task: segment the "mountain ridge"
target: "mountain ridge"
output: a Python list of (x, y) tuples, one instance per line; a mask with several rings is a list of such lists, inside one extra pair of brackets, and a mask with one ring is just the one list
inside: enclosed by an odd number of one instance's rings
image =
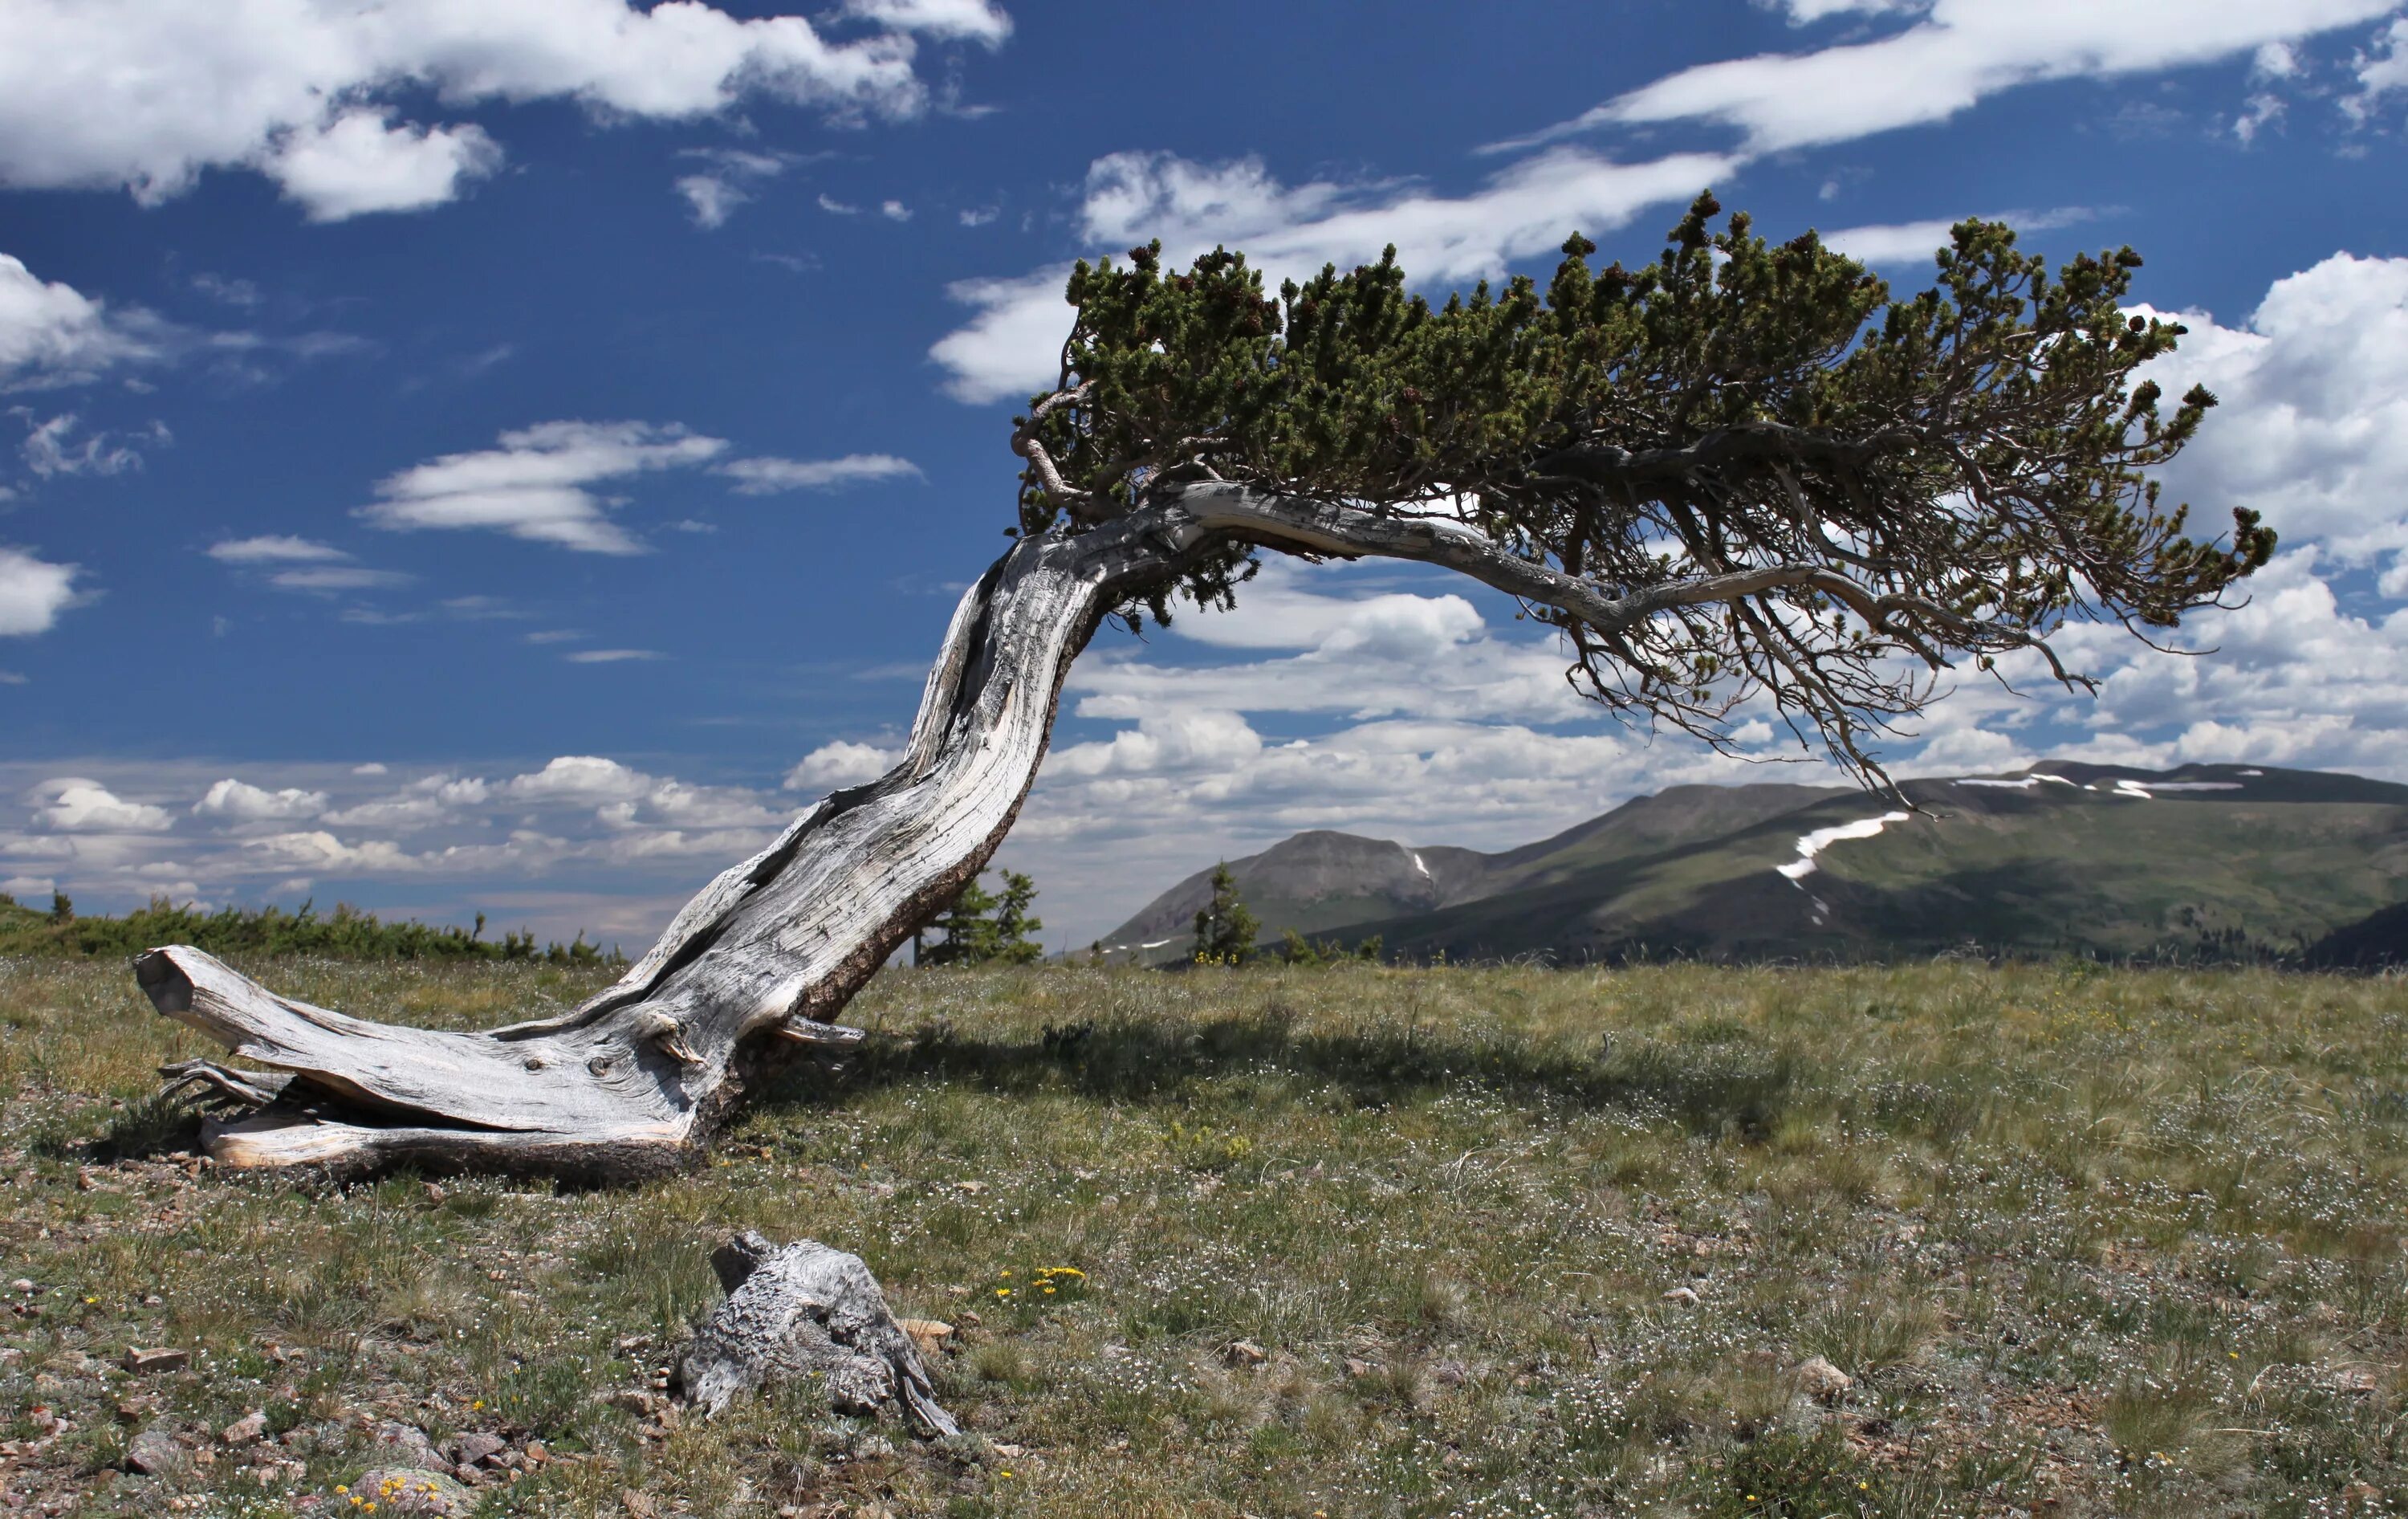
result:
[[(1378, 936), (1390, 953), (1418, 958), (1858, 960), (1971, 949), (1990, 953), (2300, 960), (2336, 933), (2370, 924), (2334, 948), (2349, 964), (2380, 963), (2397, 931), (2379, 914), (2408, 898), (2408, 786), (2335, 772), (2199, 763), (2166, 769), (2050, 760), (2005, 775), (1924, 778), (1901, 783), (1898, 795), (1783, 782), (1678, 786), (1634, 799), (1548, 838), (1493, 853), (1312, 830), (1227, 864), (1272, 942), (1286, 929), (1351, 944)], [(1170, 964), (1183, 958), (1212, 873), (1209, 867), (1176, 882), (1099, 943), (1108, 958)]]

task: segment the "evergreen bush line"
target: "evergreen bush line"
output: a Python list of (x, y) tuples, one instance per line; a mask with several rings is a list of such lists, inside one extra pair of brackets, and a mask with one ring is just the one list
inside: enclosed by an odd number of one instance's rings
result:
[(292, 912), (272, 905), (250, 910), (229, 906), (209, 912), (160, 896), (121, 917), (79, 915), (65, 894), (55, 894), (48, 911), (33, 910), (0, 893), (0, 956), (60, 956), (95, 958), (131, 955), (165, 943), (187, 943), (214, 954), (249, 956), (308, 955), (361, 960), (539, 960), (561, 965), (624, 964), (625, 957), (615, 944), (607, 950), (586, 940), (581, 930), (570, 943), (539, 944), (531, 932), (506, 933), (499, 940), (484, 939), (485, 914), (478, 913), (472, 929), (411, 921), (387, 922), (366, 910), (340, 902), (323, 917), (309, 900)]

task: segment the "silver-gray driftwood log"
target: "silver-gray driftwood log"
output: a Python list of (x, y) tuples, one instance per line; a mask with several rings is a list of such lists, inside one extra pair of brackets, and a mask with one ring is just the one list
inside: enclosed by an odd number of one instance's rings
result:
[[(1526, 599), (1559, 605), (1599, 628), (1635, 623), (1664, 609), (1640, 595), (1622, 599), (1506, 553), (1460, 523), (1410, 519), (1209, 481), (1168, 490), (1162, 499), (1090, 530), (1041, 532), (1020, 540), (962, 598), (929, 678), (903, 761), (879, 781), (831, 794), (800, 815), (767, 848), (710, 882), (618, 983), (566, 1015), (476, 1033), (437, 1032), (378, 1024), (279, 996), (191, 946), (157, 948), (136, 960), (136, 978), (158, 1010), (212, 1037), (239, 1057), (293, 1076), (257, 1112), (205, 1127), (207, 1150), (226, 1166), (370, 1169), (398, 1163), (616, 1180), (670, 1169), (689, 1160), (760, 1073), (798, 1050), (842, 1040), (827, 1025), (896, 948), (982, 870), (1013, 820), (1044, 755), (1063, 680), (1076, 656), (1110, 610), (1232, 539), (1311, 557), (1388, 557), (1440, 564)], [(208, 1082), (224, 1096), (244, 1077)]]
[(808, 1240), (779, 1247), (756, 1232), (745, 1231), (717, 1250), (711, 1259), (727, 1297), (699, 1330), (677, 1364), (677, 1391), (708, 1413), (716, 1413), (735, 1397), (780, 1383), (813, 1379), (837, 1412), (904, 1420), (919, 1432), (940, 1437), (959, 1434), (958, 1426), (939, 1402), (912, 1337), (896, 1321), (872, 1273), (859, 1257)]

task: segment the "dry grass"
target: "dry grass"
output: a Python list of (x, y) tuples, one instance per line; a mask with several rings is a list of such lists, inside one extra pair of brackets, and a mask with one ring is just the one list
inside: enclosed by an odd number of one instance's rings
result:
[[(0, 1503), (93, 1513), (301, 1514), (359, 1512), (333, 1491), (369, 1464), (366, 1426), (397, 1418), (438, 1440), (480, 1429), (564, 1456), (479, 1491), (490, 1514), (619, 1514), (630, 1490), (669, 1513), (1177, 1515), (2300, 1514), (2384, 1512), (2401, 1488), (2408, 984), (2312, 978), (1937, 966), (1890, 970), (931, 972), (883, 977), (853, 1012), (881, 1036), (841, 1076), (797, 1082), (753, 1109), (708, 1170), (632, 1192), (570, 1193), (489, 1182), (321, 1188), (176, 1165), (186, 1133), (144, 1100), (156, 1063), (201, 1050), (142, 1007), (120, 967), (0, 965), (0, 1276), (35, 1282), (0, 1327)], [(973, 1439), (941, 1450), (778, 1401), (670, 1429), (613, 1407), (715, 1296), (706, 1250), (743, 1225), (858, 1250), (901, 1310), (966, 1326), (939, 1377)], [(556, 968), (268, 967), (280, 988), (376, 1016), (476, 1025), (527, 1015), (590, 989)], [(271, 1436), (165, 1481), (122, 1470), (127, 1440), (148, 1426), (197, 1437), (258, 1408)], [(195, 1370), (136, 1380), (115, 1369), (129, 1343), (189, 1347)], [(1801, 1396), (1792, 1369), (1818, 1354), (1857, 1380), (1831, 1403)], [(1086, 1272), (1045, 1296), (1030, 1273), (1066, 1264)]]

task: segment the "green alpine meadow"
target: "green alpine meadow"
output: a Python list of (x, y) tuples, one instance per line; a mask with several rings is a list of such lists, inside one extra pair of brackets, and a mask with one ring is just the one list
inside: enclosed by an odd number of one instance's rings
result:
[[(866, 1040), (764, 1091), (703, 1168), (608, 1190), (403, 1172), (351, 1185), (222, 1169), (197, 1155), (189, 1113), (152, 1100), (157, 1068), (204, 1047), (145, 1006), (118, 964), (17, 958), (0, 966), (1, 1492), (12, 1513), (260, 1515), (446, 1512), (495, 1515), (2296, 1515), (2389, 1512), (2408, 1479), (2401, 1420), (2408, 1159), (2408, 982), (2239, 968), (2115, 970), (2083, 962), (1805, 969), (1659, 966), (1626, 969), (944, 967), (882, 975), (853, 1006)], [(739, 1227), (858, 1250), (913, 1333), (963, 1436), (928, 1441), (791, 1387), (702, 1419), (663, 1393), (677, 1348), (719, 1300), (709, 1253)], [(538, 961), (280, 962), (291, 995), (405, 1025), (462, 1028), (551, 1014), (603, 985), (606, 971)]]

